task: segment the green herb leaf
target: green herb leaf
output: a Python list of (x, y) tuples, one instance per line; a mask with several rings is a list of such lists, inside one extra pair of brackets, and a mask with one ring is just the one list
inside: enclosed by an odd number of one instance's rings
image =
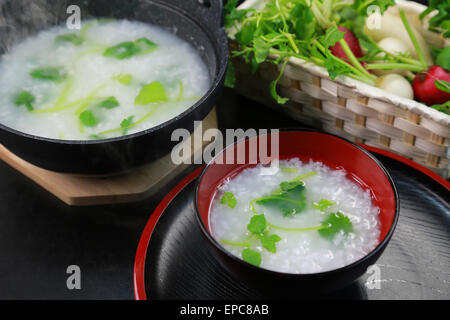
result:
[(233, 88), (235, 87), (236, 79), (236, 73), (235, 68), (232, 62), (230, 61), (229, 60), (225, 80), (225, 86), (229, 88)]
[(103, 55), (107, 57), (115, 57), (115, 58), (120, 60), (127, 59), (137, 54), (140, 50), (138, 46), (136, 46), (134, 42), (124, 42), (111, 47), (110, 47), (105, 50)]
[(352, 71), (349, 65), (342, 60), (337, 60), (333, 58), (329, 55), (325, 61), (324, 66), (327, 70), (331, 79), (334, 80), (336, 77), (350, 74)]
[(300, 213), (305, 209), (306, 205), (306, 200), (304, 183), (301, 181), (292, 181), (288, 182), (284, 182), (280, 184), (281, 191), (277, 192), (270, 196), (261, 198), (256, 200), (256, 203), (266, 207), (278, 209), (282, 212), (284, 216), (288, 216)]
[(130, 116), (125, 119), (120, 123), (120, 127), (123, 129), (122, 134), (122, 135), (126, 135), (128, 131), (128, 130), (133, 123), (134, 117), (135, 116)]
[(235, 9), (238, 4), (238, 1), (240, 0), (228, 0), (224, 6), (224, 10), (227, 14), (228, 13), (234, 9)]
[(317, 209), (321, 211), (324, 211), (329, 207), (335, 204), (334, 202), (324, 199), (322, 199), (318, 202), (314, 202), (312, 206)]
[(153, 82), (149, 84), (148, 84), (142, 88), (135, 100), (135, 104), (140, 105), (144, 105), (152, 103), (156, 103), (165, 102), (167, 101), (167, 99), (164, 87), (160, 82)]
[(254, 250), (247, 248), (242, 251), (242, 259), (248, 263), (249, 263), (256, 266), (260, 266), (261, 262), (261, 254), (258, 252)]
[(157, 46), (158, 45), (146, 38), (140, 38), (133, 42), (123, 42), (116, 45), (108, 48), (105, 50), (103, 55), (109, 57), (113, 57), (120, 60), (127, 59), (139, 54), (143, 54), (147, 53), (152, 52), (157, 49)]
[(333, 239), (335, 235), (342, 231), (345, 235), (353, 231), (353, 226), (349, 218), (340, 212), (336, 212), (338, 213), (333, 213), (328, 216), (328, 218), (323, 221), (322, 225), (327, 227), (318, 231), (323, 238), (329, 239)]
[(110, 96), (98, 104), (98, 107), (102, 108), (111, 109), (115, 108), (119, 106), (120, 106), (120, 104), (117, 99), (114, 96)]
[(251, 218), (250, 222), (247, 227), (247, 228), (252, 234), (256, 235), (259, 240), (260, 240), (263, 247), (270, 252), (275, 253), (276, 251), (276, 243), (282, 239), (276, 234), (269, 234), (266, 230), (267, 226), (267, 222), (264, 213), (260, 215), (255, 215)]
[[(281, 192), (282, 191), (286, 192), (284, 193), (295, 192), (301, 190), (301, 192), (303, 192), (305, 188), (304, 187), (304, 182), (299, 180), (295, 180), (293, 181), (282, 182), (280, 185)], [(282, 193), (278, 193), (277, 195), (284, 194)]]
[(135, 41), (135, 45), (139, 48), (139, 53), (142, 54), (143, 54), (155, 51), (156, 50), (158, 46), (153, 42), (146, 38), (140, 38)]
[(285, 104), (288, 100), (288, 98), (283, 98), (278, 95), (277, 90), (277, 85), (282, 76), (284, 72), (285, 67), (288, 61), (287, 58), (283, 64), (282, 69), (279, 75), (275, 80), (270, 83), (270, 91), (271, 95), (278, 104)]
[(228, 27), (232, 26), (234, 23), (239, 22), (244, 18), (249, 11), (250, 10), (239, 10), (236, 8), (239, 0), (230, 0), (224, 5), (225, 19), (225, 26)]
[(373, 0), (369, 1), (365, 0), (354, 0), (353, 5), (352, 7), (357, 11), (359, 15), (364, 16), (368, 16), (370, 12), (369, 13), (368, 8), (371, 6), (376, 6), (380, 10), (380, 14), (382, 14), (390, 7), (395, 5), (395, 0)]
[(263, 213), (260, 215), (254, 215), (251, 219), (249, 225), (248, 223), (247, 229), (254, 234), (259, 235), (263, 234), (266, 228), (266, 219)]
[(228, 205), (229, 207), (233, 209), (237, 205), (237, 201), (233, 193), (229, 192), (225, 192), (222, 197), (220, 203), (224, 205)]
[(104, 139), (100, 136), (95, 134), (91, 134), (93, 135), (89, 135), (89, 139), (94, 140), (100, 140)]
[(32, 104), (35, 100), (35, 97), (30, 92), (26, 91), (22, 91), (18, 94), (17, 94), (14, 100), (15, 105), (18, 106), (24, 106), (30, 111), (34, 110), (34, 108)]
[(265, 42), (265, 41), (260, 38), (258, 38), (254, 40), (253, 44), (255, 52), (255, 59), (258, 64), (264, 62), (267, 58), (269, 54), (271, 46)]
[(432, 13), (436, 10), (437, 12), (429, 21), (429, 29), (434, 32), (443, 33), (444, 37), (449, 38), (450, 36), (450, 1), (446, 0), (430, 0), (427, 9), (422, 12), (420, 16), (419, 16), (421, 20)]
[(113, 77), (113, 80), (116, 80), (120, 82), (121, 84), (126, 85), (130, 85), (133, 79), (133, 76), (130, 74), (120, 74)]
[(328, 48), (335, 45), (337, 42), (344, 38), (345, 33), (340, 31), (337, 27), (338, 26), (334, 25), (326, 30), (326, 32), (324, 36), (320, 38), (320, 42), (322, 43), (325, 48)]
[(438, 89), (448, 93), (450, 93), (450, 82), (442, 80), (437, 80), (433, 83), (435, 83), (435, 85)]
[(431, 106), (431, 108), (435, 109), (446, 114), (450, 115), (450, 101), (448, 101), (443, 104), (440, 104)]
[(49, 81), (60, 82), (67, 78), (67, 74), (65, 71), (62, 67), (44, 67), (42, 68), (37, 68), (31, 71), (30, 74), (33, 78), (38, 79)]
[(450, 46), (447, 47), (441, 51), (437, 57), (436, 62), (436, 64), (440, 66), (448, 71), (450, 71)]
[(264, 234), (259, 238), (263, 247), (267, 250), (272, 253), (276, 253), (276, 243), (280, 241), (281, 239), (282, 238), (275, 234)]
[(256, 60), (256, 58), (254, 54), (253, 57), (251, 59), (250, 63), (251, 71), (250, 69), (251, 73), (251, 74), (255, 74), (259, 67), (259, 64)]
[(86, 127), (95, 127), (98, 123), (98, 121), (92, 112), (93, 111), (87, 110), (83, 112), (82, 112), (79, 117), (81, 123)]
[(84, 41), (84, 40), (80, 35), (73, 33), (69, 33), (67, 34), (63, 34), (56, 37), (55, 41), (60, 44), (61, 43), (71, 43), (76, 46), (77, 46), (81, 45)]
[(245, 45), (246, 44), (251, 43), (254, 38), (254, 35), (256, 31), (256, 23), (255, 21), (251, 21), (244, 24), (239, 32), (235, 34), (235, 37), (237, 41), (241, 44)]
[(302, 3), (298, 3), (291, 12), (292, 17), (296, 18), (295, 25), (295, 31), (298, 39), (305, 40), (310, 40), (313, 36), (315, 32), (316, 24), (313, 13), (309, 7)]

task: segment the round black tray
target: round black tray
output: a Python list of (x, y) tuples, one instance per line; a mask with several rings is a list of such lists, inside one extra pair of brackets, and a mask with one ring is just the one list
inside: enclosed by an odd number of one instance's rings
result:
[[(449, 196), (448, 184), (419, 167), (414, 168), (397, 160), (374, 152), (375, 156), (384, 164), (392, 176), (399, 192), (401, 208), (399, 221), (395, 233), (382, 257), (376, 263), (377, 267), (347, 288), (329, 295), (311, 298), (326, 299), (450, 299), (450, 206), (447, 200)], [(265, 292), (257, 292), (236, 281), (231, 274), (226, 273), (210, 254), (196, 221), (193, 199), (196, 179), (200, 173), (199, 169), (186, 178), (169, 193), (153, 214), (146, 227), (140, 241), (135, 264), (135, 295), (137, 299), (255, 299), (280, 298), (271, 294), (270, 288)], [(377, 280), (369, 285), (365, 285), (369, 278)]]

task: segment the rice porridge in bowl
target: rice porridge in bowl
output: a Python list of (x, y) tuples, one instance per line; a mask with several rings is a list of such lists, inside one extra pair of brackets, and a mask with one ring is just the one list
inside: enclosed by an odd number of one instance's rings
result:
[(370, 253), (379, 243), (380, 232), (379, 209), (372, 201), (371, 192), (349, 178), (345, 170), (332, 169), (318, 161), (303, 162), (296, 158), (280, 161), (280, 167), (277, 173), (272, 175), (265, 175), (261, 164), (245, 169), (235, 176), (224, 181), (218, 188), (211, 205), (209, 227), (212, 235), (227, 251), (249, 263), (262, 268), (283, 273), (300, 274), (320, 273), (340, 268), (355, 262)]

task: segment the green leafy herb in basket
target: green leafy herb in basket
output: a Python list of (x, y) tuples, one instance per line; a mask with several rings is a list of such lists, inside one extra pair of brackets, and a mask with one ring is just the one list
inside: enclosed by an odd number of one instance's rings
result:
[[(231, 0), (225, 7), (227, 33), (237, 41), (238, 48), (232, 51), (232, 58), (241, 58), (250, 65), (253, 73), (257, 71), (261, 64), (267, 62), (281, 65), (280, 75), (271, 83), (270, 94), (280, 105), (288, 101), (277, 93), (277, 85), (283, 74), (289, 59), (296, 58), (313, 63), (326, 69), (331, 79), (341, 76), (347, 76), (360, 81), (392, 92), (405, 98), (414, 99), (413, 88), (410, 84), (417, 74), (426, 72), (432, 63), (431, 53), (421, 36), (409, 22), (402, 9), (397, 16), (384, 14), (388, 8), (395, 5), (394, 0), (378, 0), (368, 1), (356, 0), (352, 2), (337, 0), (269, 0), (261, 1), (264, 6), (261, 10), (236, 8), (237, 0)], [(384, 19), (390, 19), (387, 24), (393, 23), (405, 32), (384, 27), (377, 35), (373, 30), (367, 28), (367, 23), (375, 5), (377, 13), (382, 14)], [(389, 41), (377, 38), (380, 33), (385, 37), (392, 37)], [(234, 81), (227, 81), (227, 86), (233, 86)], [(444, 8), (438, 13), (441, 15), (448, 11)], [(228, 75), (228, 79), (235, 79), (235, 75)], [(446, 26), (445, 22), (439, 22), (439, 26)], [(234, 73), (234, 68), (229, 68), (229, 73)], [(450, 81), (444, 77), (436, 80)], [(440, 97), (439, 103), (446, 103)], [(444, 69), (449, 78), (450, 72)]]

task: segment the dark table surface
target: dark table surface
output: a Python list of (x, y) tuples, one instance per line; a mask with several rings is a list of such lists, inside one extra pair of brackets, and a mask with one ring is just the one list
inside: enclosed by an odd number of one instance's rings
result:
[[(182, 176), (162, 188), (154, 197), (138, 203), (95, 207), (69, 207), (30, 180), (20, 174), (0, 160), (0, 299), (133, 299), (133, 267), (136, 250), (140, 236), (151, 213), (165, 194), (180, 180)], [(224, 128), (278, 128), (300, 126), (297, 122), (257, 104), (236, 96), (231, 91), (226, 90), (218, 107), (219, 127)], [(69, 265), (78, 265), (81, 270), (81, 290), (67, 290), (66, 280), (70, 276), (66, 272)], [(186, 173), (195, 169), (191, 167)]]

